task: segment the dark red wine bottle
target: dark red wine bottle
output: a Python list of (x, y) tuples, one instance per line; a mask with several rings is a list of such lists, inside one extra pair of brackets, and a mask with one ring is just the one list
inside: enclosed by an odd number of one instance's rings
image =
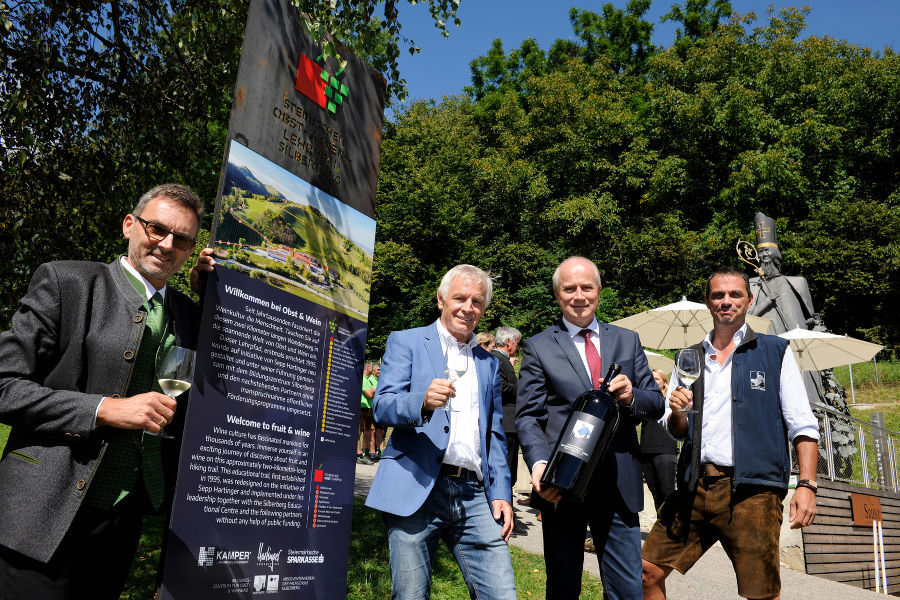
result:
[(587, 492), (589, 483), (595, 469), (605, 456), (614, 436), (620, 420), (617, 403), (608, 393), (608, 385), (621, 371), (620, 365), (612, 362), (600, 389), (586, 391), (575, 400), (572, 412), (568, 418), (541, 479), (541, 486), (551, 485), (559, 489), (563, 495), (582, 502)]

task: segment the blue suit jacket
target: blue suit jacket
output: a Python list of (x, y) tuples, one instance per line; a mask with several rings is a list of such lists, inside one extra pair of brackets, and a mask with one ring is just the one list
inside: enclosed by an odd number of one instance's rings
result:
[[(437, 327), (434, 323), (425, 327), (395, 332), (388, 337), (381, 375), (373, 401), (375, 420), (380, 424), (394, 427), (387, 447), (382, 457), (366, 502), (367, 506), (400, 516), (409, 516), (422, 506), (434, 486), (449, 441), (450, 413), (442, 410), (421, 414), (425, 393), (434, 378), (445, 378), (444, 361)], [(477, 345), (473, 348), (480, 398), (479, 424), (482, 469), (487, 502), (500, 499), (511, 501), (511, 484), (506, 458), (506, 443), (501, 424), (501, 397), (498, 360)]]
[[(560, 322), (525, 341), (523, 360), (519, 375), (516, 428), (526, 463), (530, 469), (537, 461), (548, 460), (570, 413), (575, 399), (586, 390), (591, 389), (590, 377), (564, 324)], [(664, 400), (651, 373), (637, 333), (612, 325), (600, 323), (599, 344), (604, 373), (612, 362), (620, 363), (623, 373), (632, 381), (634, 398), (631, 407), (621, 407), (624, 418), (612, 442), (612, 454), (594, 472), (592, 487), (596, 487), (598, 481), (615, 482), (628, 509), (636, 513), (643, 509), (642, 473), (639, 461), (639, 449), (635, 426), (641, 419), (657, 419), (663, 415)]]

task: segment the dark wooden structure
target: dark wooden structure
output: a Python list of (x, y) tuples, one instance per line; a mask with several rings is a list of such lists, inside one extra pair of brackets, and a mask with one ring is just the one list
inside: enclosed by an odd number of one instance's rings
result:
[(900, 495), (893, 492), (869, 489), (842, 483), (819, 479), (819, 489), (817, 503), (817, 514), (814, 524), (802, 530), (803, 547), (807, 573), (873, 591), (875, 590), (875, 578), (872, 527), (854, 525), (851, 503), (851, 494), (862, 494), (879, 497), (883, 521), (884, 553), (888, 590), (889, 594), (900, 594)]

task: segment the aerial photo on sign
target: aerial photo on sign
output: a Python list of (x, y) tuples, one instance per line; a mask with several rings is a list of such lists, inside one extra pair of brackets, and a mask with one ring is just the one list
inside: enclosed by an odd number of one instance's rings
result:
[(213, 244), (218, 264), (240, 271), (286, 291), (361, 320), (367, 321), (375, 236), (375, 221), (233, 140), (230, 145), (221, 203), (217, 217)]

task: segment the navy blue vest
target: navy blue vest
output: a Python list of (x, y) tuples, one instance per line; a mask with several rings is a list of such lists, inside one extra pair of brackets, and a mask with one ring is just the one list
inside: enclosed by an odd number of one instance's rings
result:
[[(732, 356), (732, 443), (735, 473), (732, 487), (744, 484), (774, 487), (786, 493), (790, 470), (790, 459), (786, 425), (782, 417), (780, 396), (781, 364), (789, 342), (776, 336), (757, 334), (748, 327), (745, 337)], [(704, 379), (703, 374), (693, 385), (694, 405), (701, 413), (689, 415), (689, 428), (687, 438), (682, 448), (678, 466), (679, 486), (693, 492), (699, 479)], [(701, 355), (706, 353), (702, 343), (695, 347)]]

